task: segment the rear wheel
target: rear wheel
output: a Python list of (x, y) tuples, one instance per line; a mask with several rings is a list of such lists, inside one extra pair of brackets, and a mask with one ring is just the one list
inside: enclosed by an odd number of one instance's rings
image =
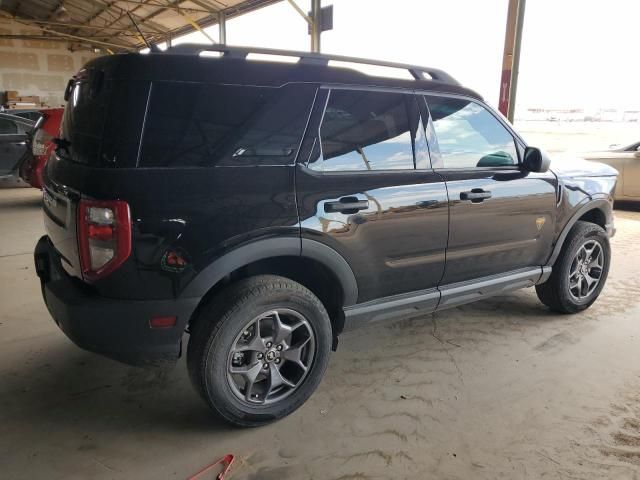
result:
[(566, 239), (561, 252), (553, 268), (552, 276), (543, 284), (535, 286), (539, 298), (542, 302), (553, 310), (562, 313), (575, 313), (585, 309), (595, 302), (605, 284), (609, 269), (611, 252), (608, 238), (604, 230), (598, 225), (586, 222), (579, 221), (572, 229)]
[(331, 344), (331, 326), (324, 306), (307, 288), (286, 278), (269, 275), (262, 275), (242, 280), (224, 290), (204, 307), (196, 320), (189, 342), (187, 360), (191, 379), (200, 394), (216, 413), (230, 423), (241, 426), (258, 426), (284, 417), (302, 405), (318, 386), (327, 366)]

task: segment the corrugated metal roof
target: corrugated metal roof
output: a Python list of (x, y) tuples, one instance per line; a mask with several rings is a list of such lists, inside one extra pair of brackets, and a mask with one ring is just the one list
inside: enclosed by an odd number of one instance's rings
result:
[(84, 0), (1, 0), (0, 5), (0, 17), (11, 18), (16, 21), (39, 28), (42, 32), (37, 38), (66, 38), (70, 41), (94, 47), (107, 48), (113, 51), (143, 48), (145, 44), (132, 23), (127, 13), (131, 15), (146, 38), (153, 43), (158, 43), (195, 30), (193, 22), (204, 28), (217, 23), (221, 13), (231, 18), (282, 0)]

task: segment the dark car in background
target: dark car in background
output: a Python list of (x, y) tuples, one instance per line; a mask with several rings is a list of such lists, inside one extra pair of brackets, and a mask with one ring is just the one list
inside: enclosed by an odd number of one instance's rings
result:
[[(594, 303), (605, 285), (611, 257), (609, 238), (614, 232), (612, 207), (617, 171), (593, 161), (554, 165), (542, 151), (530, 145), (478, 95), (441, 70), (319, 54), (183, 44), (162, 53), (112, 55), (92, 60), (70, 81), (60, 137), (44, 172), (43, 213), (47, 233), (35, 247), (35, 263), (46, 305), (58, 326), (79, 346), (131, 364), (172, 365), (182, 354), (184, 332), (188, 332), (187, 365), (195, 389), (219, 416), (236, 425), (257, 426), (285, 417), (303, 404), (320, 383), (341, 331), (360, 325), (428, 314), (523, 287), (535, 287), (540, 300), (555, 312), (578, 313)], [(376, 77), (330, 64), (336, 61), (392, 67), (407, 74), (407, 79)], [(296, 63), (251, 60), (251, 52), (299, 58)], [(200, 56), (207, 49), (220, 53), (218, 57)]]
[(22, 183), (19, 177), (19, 168), (29, 155), (29, 141), (36, 123), (33, 119), (26, 118), (8, 113), (0, 113), (0, 180), (3, 183), (16, 184)]
[(55, 146), (54, 140), (59, 134), (64, 108), (52, 108), (50, 109), (44, 109), (37, 112), (40, 114), (30, 138), (30, 153), (21, 164), (19, 170), (20, 177), (34, 188), (42, 189), (42, 175), (45, 165)]

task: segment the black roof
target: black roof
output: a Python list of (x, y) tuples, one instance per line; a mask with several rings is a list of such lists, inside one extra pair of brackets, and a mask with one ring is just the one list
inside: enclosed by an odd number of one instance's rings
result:
[[(98, 58), (88, 63), (86, 68), (104, 70), (108, 76), (133, 80), (203, 82), (267, 86), (280, 86), (293, 82), (374, 86), (456, 93), (482, 99), (476, 92), (462, 86), (446, 72), (433, 68), (348, 57), (301, 52), (218, 45), (181, 45), (163, 52), (144, 54), (135, 53), (112, 55)], [(414, 79), (402, 79), (369, 75), (350, 68), (328, 66), (331, 60), (342, 62), (381, 66), (408, 70)], [(252, 61), (245, 58), (250, 53), (299, 57), (297, 63), (284, 63), (280, 61)], [(203, 51), (221, 52), (219, 57), (200, 56)]]

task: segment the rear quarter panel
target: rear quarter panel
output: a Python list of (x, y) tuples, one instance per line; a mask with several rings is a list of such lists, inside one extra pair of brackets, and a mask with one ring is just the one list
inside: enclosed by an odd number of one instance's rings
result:
[[(213, 261), (235, 247), (259, 238), (269, 238), (275, 236), (299, 236), (298, 220), (293, 189), (294, 167), (225, 167), (172, 169), (156, 168), (122, 169), (94, 168), (70, 162), (52, 161), (47, 168), (47, 175), (54, 177), (55, 183), (48, 179), (50, 189), (55, 184), (57, 191), (66, 191), (71, 198), (78, 199), (80, 194), (96, 199), (118, 199), (127, 201), (131, 211), (133, 239), (131, 257), (117, 271), (95, 283), (94, 287), (102, 296), (132, 299), (157, 299), (177, 297), (198, 274)], [(165, 256), (169, 252), (176, 252), (186, 261), (180, 268), (168, 268)]]

